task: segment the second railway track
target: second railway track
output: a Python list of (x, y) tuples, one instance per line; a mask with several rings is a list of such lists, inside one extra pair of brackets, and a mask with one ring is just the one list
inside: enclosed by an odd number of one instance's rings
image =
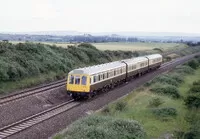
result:
[(79, 102), (74, 102), (74, 100), (71, 100), (69, 101), (56, 106), (44, 111), (26, 118), (14, 123), (9, 125), (2, 128), (0, 128), (0, 139), (6, 138), (10, 136), (28, 128), (34, 125), (44, 121), (57, 115), (71, 109), (72, 108), (80, 104)]
[(21, 92), (16, 94), (10, 95), (3, 97), (0, 98), (0, 106), (1, 106), (10, 102), (11, 102), (25, 98), (29, 96), (39, 94), (52, 89), (60, 87), (65, 86), (66, 80), (64, 80), (66, 79), (62, 80), (52, 83), (46, 85), (41, 87), (37, 87), (32, 89)]

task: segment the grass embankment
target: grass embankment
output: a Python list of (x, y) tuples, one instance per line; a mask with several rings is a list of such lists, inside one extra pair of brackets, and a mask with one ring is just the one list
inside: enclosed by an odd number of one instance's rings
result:
[(77, 47), (69, 46), (67, 49), (50, 45), (43, 44), (37, 43), (22, 43), (14, 44), (6, 42), (0, 42), (0, 94), (17, 89), (27, 87), (45, 82), (63, 78), (66, 76), (69, 71), (75, 68), (104, 63), (113, 61), (121, 59), (130, 58), (139, 55), (135, 52), (126, 51), (109, 51), (105, 52), (97, 49), (93, 46), (89, 44), (81, 44)]
[[(188, 138), (184, 136), (188, 133), (190, 133), (191, 128), (191, 124), (186, 118), (191, 111), (193, 111), (193, 116), (199, 112), (199, 110), (193, 110), (189, 109), (184, 105), (190, 88), (194, 82), (200, 80), (200, 71), (199, 67), (195, 72), (192, 68), (186, 65), (184, 66), (179, 66), (174, 70), (170, 73), (161, 75), (157, 77), (153, 80), (133, 92), (124, 98), (110, 105), (103, 109), (100, 115), (108, 115), (119, 118), (126, 119), (133, 119), (139, 121), (144, 128), (147, 134), (147, 138), (156, 138), (160, 137), (162, 138), (166, 136), (175, 136), (178, 138)], [(116, 109), (120, 103), (124, 103), (120, 111)]]
[[(186, 104), (188, 96), (190, 96), (189, 91), (192, 86), (193, 82), (200, 87), (200, 69), (195, 65), (200, 63), (195, 60), (188, 64), (181, 66), (176, 67), (174, 70), (169, 73), (160, 75), (144, 85), (123, 98), (105, 107), (99, 112), (89, 117), (90, 118), (85, 118), (76, 122), (69, 127), (68, 130), (63, 133), (58, 134), (53, 138), (58, 139), (69, 138), (73, 139), (77, 137), (82, 137), (82, 139), (103, 138), (114, 138), (118, 139), (122, 138), (127, 139), (131, 137), (126, 134), (129, 130), (133, 136), (138, 134), (138, 132), (132, 130), (130, 125), (127, 122), (125, 125), (119, 124), (121, 129), (119, 132), (119, 135), (115, 134), (110, 134), (117, 124), (110, 125), (108, 124), (110, 121), (118, 119), (118, 120), (139, 121), (140, 132), (142, 136), (137, 138), (165, 138), (172, 137), (184, 139), (191, 137), (191, 139), (196, 139), (199, 137), (200, 131), (199, 129), (200, 117), (199, 111), (200, 103), (192, 103), (195, 101), (189, 101), (189, 105)], [(103, 119), (107, 119), (107, 123), (105, 124)], [(195, 89), (192, 89), (193, 91), (197, 90), (195, 85)], [(92, 132), (89, 131), (93, 128)], [(196, 100), (200, 98), (197, 97)], [(190, 106), (195, 106), (194, 108)], [(95, 123), (98, 121), (98, 124)], [(95, 120), (91, 120), (94, 118)]]

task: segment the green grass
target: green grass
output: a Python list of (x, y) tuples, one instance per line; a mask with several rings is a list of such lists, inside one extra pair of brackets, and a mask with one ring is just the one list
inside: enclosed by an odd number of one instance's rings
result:
[[(115, 103), (111, 104), (110, 109), (111, 107), (111, 111), (110, 114), (115, 117), (129, 119), (137, 120), (140, 124), (141, 123), (147, 133), (148, 138), (157, 137), (161, 135), (169, 132), (170, 133), (176, 129), (178, 128), (182, 131), (187, 130), (188, 125), (187, 124), (184, 120), (182, 116), (184, 114), (188, 111), (184, 109), (184, 107), (181, 101), (179, 100), (173, 100), (166, 96), (158, 96), (165, 101), (164, 103), (160, 105), (161, 109), (163, 107), (172, 107), (177, 109), (178, 111), (178, 116), (175, 118), (171, 118), (167, 120), (169, 121), (164, 121), (160, 119), (158, 119), (153, 115), (148, 107), (149, 103), (149, 100), (157, 96), (157, 95), (154, 94), (148, 91), (148, 89), (143, 91), (135, 91), (122, 101), (128, 102), (128, 105), (126, 110), (122, 112), (116, 112), (114, 108)], [(180, 121), (177, 124), (176, 121)]]
[(180, 85), (179, 90), (183, 96), (186, 96), (189, 89), (192, 85), (194, 81), (196, 81), (200, 79), (200, 69), (198, 69), (197, 71), (196, 69), (195, 75), (189, 75), (185, 77), (185, 82)]
[[(151, 92), (150, 92), (148, 87), (140, 87), (140, 88), (134, 91), (130, 94), (124, 98), (118, 101), (120, 101), (127, 102), (127, 105), (124, 111), (116, 111), (115, 106), (117, 102), (112, 103), (108, 105), (109, 111), (109, 113), (107, 113), (99, 112), (100, 115), (108, 115), (119, 118), (130, 119), (136, 120), (140, 123), (141, 123), (145, 130), (147, 134), (147, 138), (156, 138), (161, 137), (166, 134), (168, 133), (172, 134), (175, 131), (180, 131), (187, 132), (190, 126), (190, 124), (185, 120), (184, 116), (188, 113), (188, 109), (184, 106), (184, 102), (183, 99), (171, 99), (170, 97), (162, 95), (157, 95)], [(164, 119), (156, 117), (152, 112), (151, 114), (151, 109), (149, 106), (149, 101), (153, 99), (151, 98), (156, 98), (154, 97), (159, 97), (160, 99), (164, 101), (164, 103), (157, 107), (160, 108), (171, 107), (176, 109), (177, 111), (177, 116), (173, 117), (164, 118)], [(181, 93), (182, 96), (186, 96), (185, 95), (192, 83), (200, 78), (200, 69), (199, 69), (195, 71), (195, 74), (191, 75), (187, 75), (184, 79), (184, 83), (182, 83), (178, 89)]]

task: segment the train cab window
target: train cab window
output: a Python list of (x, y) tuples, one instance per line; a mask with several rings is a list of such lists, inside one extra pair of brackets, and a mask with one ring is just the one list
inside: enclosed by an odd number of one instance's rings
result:
[(75, 84), (80, 84), (80, 76), (75, 76)]
[(82, 76), (81, 84), (84, 85), (86, 85), (87, 81), (87, 77), (86, 76)]
[(72, 75), (70, 75), (69, 82), (69, 84), (73, 84), (74, 82), (74, 76)]

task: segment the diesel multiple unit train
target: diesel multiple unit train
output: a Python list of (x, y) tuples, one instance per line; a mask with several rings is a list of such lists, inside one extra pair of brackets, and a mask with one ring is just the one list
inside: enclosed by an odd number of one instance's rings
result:
[(123, 82), (125, 82), (130, 79), (134, 77), (139, 76), (151, 70), (159, 68), (162, 63), (163, 59), (162, 55), (158, 54), (153, 54), (151, 55), (143, 56), (134, 58), (117, 61), (98, 65), (72, 70), (68, 75), (67, 86), (66, 85), (67, 92), (71, 97), (75, 99), (83, 97), (89, 97), (94, 96), (97, 92), (102, 91), (104, 92)]

